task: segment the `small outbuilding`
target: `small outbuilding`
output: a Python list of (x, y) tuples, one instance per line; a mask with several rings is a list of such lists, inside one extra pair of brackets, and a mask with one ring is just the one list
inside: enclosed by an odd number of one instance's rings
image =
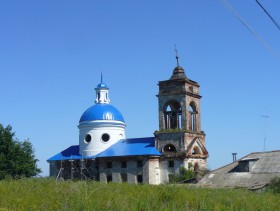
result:
[(206, 175), (197, 185), (205, 187), (222, 188), (246, 188), (252, 190), (257, 190), (265, 188), (273, 177), (280, 177), (280, 150), (276, 151), (262, 152), (254, 152), (234, 162), (222, 167), (215, 170)]

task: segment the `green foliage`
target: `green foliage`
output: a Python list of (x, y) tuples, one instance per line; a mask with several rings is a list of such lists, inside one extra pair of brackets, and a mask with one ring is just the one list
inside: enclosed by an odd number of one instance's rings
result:
[(279, 196), (268, 192), (260, 193), (251, 192), (244, 189), (204, 189), (186, 185), (139, 185), (123, 183), (109, 183), (109, 184), (90, 181), (56, 181), (51, 179), (33, 178), (32, 179), (12, 180), (0, 180), (0, 210), (279, 210)]
[(274, 177), (270, 182), (268, 185), (268, 191), (271, 191), (273, 193), (280, 194), (280, 177)]
[(175, 129), (168, 128), (170, 129), (163, 129), (159, 131), (156, 131), (156, 133), (169, 133), (180, 132), (181, 132), (185, 131), (179, 128), (173, 128)]
[(42, 171), (37, 168), (36, 164), (38, 160), (35, 157), (33, 148), (31, 143), (27, 140), (21, 142), (14, 138), (15, 134), (12, 130), (12, 126), (8, 126), (5, 128), (0, 123), (0, 180), (9, 177), (13, 178), (28, 177), (35, 176)]
[(190, 163), (189, 162), (188, 169), (184, 168), (186, 167), (181, 166), (179, 169), (179, 174), (170, 175), (169, 179), (170, 183), (179, 183), (184, 181), (187, 180), (194, 178), (195, 178), (195, 173), (192, 168), (192, 164)]

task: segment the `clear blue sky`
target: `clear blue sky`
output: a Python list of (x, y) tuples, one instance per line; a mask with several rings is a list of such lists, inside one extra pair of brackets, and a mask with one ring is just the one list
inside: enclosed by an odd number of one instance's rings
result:
[[(264, 130), (264, 119), (259, 116), (264, 114), (268, 115), (266, 150), (279, 150), (280, 100), (279, 96), (280, 88), (280, 59), (260, 43), (223, 4), (221, 0), (180, 0), (170, 1), (154, 0), (128, 1), (88, 0), (80, 1), (66, 0), (30, 1), (14, 0), (1, 0), (0, 5), (0, 88), (1, 97), (0, 122), (3, 126), (12, 125), (18, 139), (23, 140), (29, 138), (35, 148), (39, 166), (43, 171), (42, 175), (48, 175), (47, 159), (67, 147), (78, 144), (78, 121), (83, 112), (94, 103), (95, 93), (94, 89), (100, 81), (100, 72), (103, 72), (104, 80), (110, 88), (111, 103), (121, 111), (127, 124), (126, 134), (127, 138), (153, 136), (154, 131), (158, 129), (157, 95), (158, 89), (157, 82), (169, 79), (176, 64), (174, 47), (176, 43), (179, 53), (181, 66), (185, 69), (188, 78), (199, 82), (201, 95), (202, 127), (206, 134), (206, 145), (209, 152), (208, 167), (214, 169), (232, 161), (231, 152), (237, 152), (237, 159), (251, 152), (263, 150)], [(254, 0), (230, 0), (229, 2), (261, 37), (279, 54), (280, 50), (280, 32)], [(280, 0), (275, 0), (261, 2), (276, 20), (280, 21)]]

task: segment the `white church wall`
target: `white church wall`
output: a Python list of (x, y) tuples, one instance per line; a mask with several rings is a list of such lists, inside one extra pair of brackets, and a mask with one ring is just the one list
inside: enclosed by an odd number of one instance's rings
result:
[(156, 185), (159, 184), (160, 184), (160, 179), (161, 175), (160, 173), (159, 158), (152, 158), (148, 160), (147, 164), (148, 170), (147, 168), (148, 172), (146, 173), (145, 171), (145, 173), (147, 176), (147, 183)]

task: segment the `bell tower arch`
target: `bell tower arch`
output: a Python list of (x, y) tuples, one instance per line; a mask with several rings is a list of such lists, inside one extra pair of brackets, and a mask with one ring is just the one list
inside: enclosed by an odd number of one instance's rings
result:
[[(190, 162), (194, 167), (196, 164), (196, 169), (206, 169), (206, 160), (208, 156), (208, 153), (205, 146), (205, 134), (201, 129), (201, 120), (200, 101), (201, 97), (199, 93), (199, 84), (192, 80), (188, 79), (183, 68), (179, 64), (177, 55), (176, 54), (177, 65), (174, 69), (171, 77), (169, 80), (159, 81), (158, 86), (159, 86), (158, 99), (159, 130), (155, 132), (156, 147), (163, 154), (162, 159), (168, 159), (172, 158), (181, 159), (182, 163), (186, 168)], [(165, 150), (167, 149), (174, 149), (172, 150)], [(169, 146), (174, 146), (173, 148)]]

